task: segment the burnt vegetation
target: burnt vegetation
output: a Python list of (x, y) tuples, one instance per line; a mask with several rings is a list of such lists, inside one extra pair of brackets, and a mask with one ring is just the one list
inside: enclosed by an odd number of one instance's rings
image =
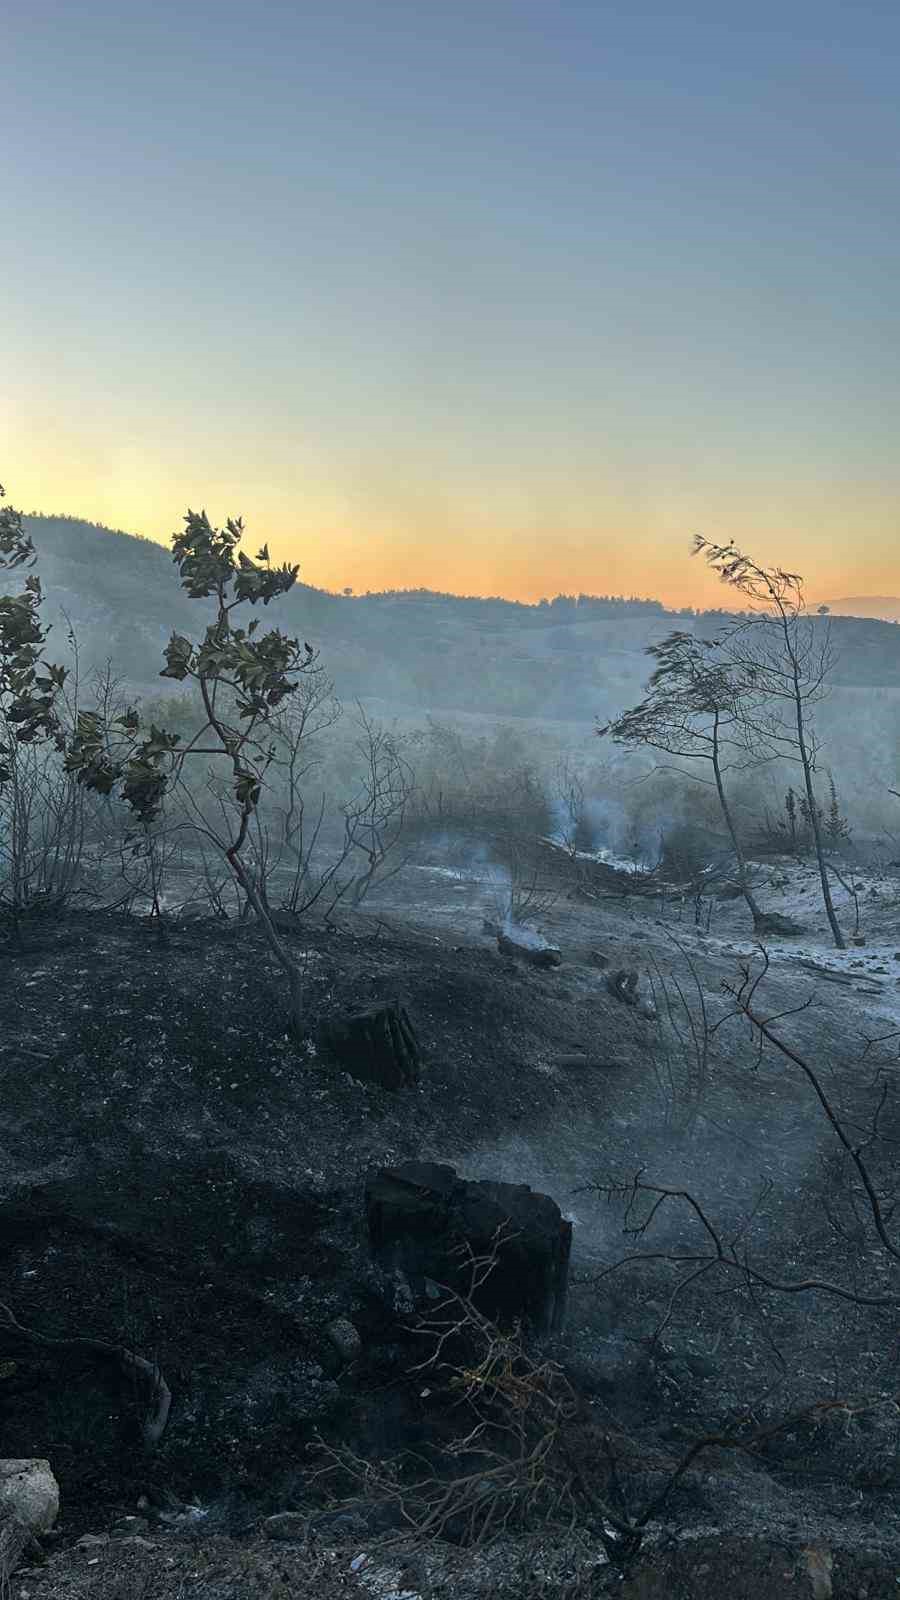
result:
[[(162, 579), (163, 553), (107, 531), (22, 516), (4, 504), (0, 520), (0, 895), (4, 1180), (0, 1214), (0, 1404), (6, 1457), (47, 1457), (62, 1489), (59, 1553), (11, 1540), (33, 1596), (184, 1592), (187, 1538), (197, 1595), (359, 1593), (365, 1576), (417, 1595), (717, 1594), (728, 1552), (731, 1593), (892, 1594), (900, 1543), (898, 1076), (900, 1069), (900, 852), (896, 757), (898, 638), (807, 610), (801, 577), (725, 545), (696, 541), (739, 609), (673, 616), (655, 603), (567, 595), (533, 608), (412, 593), (329, 597), (298, 585), (298, 569), (245, 553), (243, 524), (189, 511), (170, 549), (179, 584)], [(100, 1589), (74, 1543), (127, 1517), (145, 1546), (102, 1545)], [(366, 1230), (366, 1198), (377, 1179), (397, 1200), (390, 1251)], [(80, 562), (93, 541), (107, 553), (91, 602), (118, 617), (100, 645)], [(532, 1307), (541, 1237), (553, 1239), (554, 1313), (543, 1322)]]

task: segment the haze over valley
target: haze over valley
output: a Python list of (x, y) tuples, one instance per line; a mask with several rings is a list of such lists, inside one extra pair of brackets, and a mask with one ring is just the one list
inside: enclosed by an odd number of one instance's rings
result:
[(19, 1600), (561, 1600), (887, 1600), (900, 1573), (900, 1188), (900, 554), (897, 470), (900, 224), (895, 206), (900, 12), (831, 3), (587, 6), (576, 0), (135, 3), (12, 0), (2, 26), (6, 141), (0, 577), (0, 1595)]

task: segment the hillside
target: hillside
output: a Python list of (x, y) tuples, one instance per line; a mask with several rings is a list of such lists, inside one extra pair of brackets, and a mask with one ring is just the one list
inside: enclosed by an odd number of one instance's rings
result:
[[(584, 722), (614, 714), (637, 695), (647, 675), (646, 646), (676, 626), (714, 628), (721, 614), (666, 611), (657, 601), (565, 596), (531, 606), (496, 598), (470, 598), (419, 591), (340, 597), (300, 583), (287, 598), (270, 606), (271, 623), (311, 641), (319, 650), (341, 698), (379, 702), (394, 714), (427, 710)], [(173, 628), (196, 635), (203, 610), (185, 596), (163, 546), (75, 519), (32, 515), (24, 520), (38, 551), (49, 619), (64, 633), (64, 611), (74, 624), (85, 667), (102, 664), (109, 655), (135, 688), (158, 694), (161, 651)], [(887, 622), (836, 616), (831, 623), (838, 659), (833, 681), (837, 687), (900, 687), (900, 633)]]
[[(242, 871), (229, 888), (206, 846), (226, 847), (195, 801), (225, 802), (212, 772), (140, 842), (111, 801), (88, 806), (83, 785), (13, 789), (9, 893), (0, 917), (3, 1187), (0, 1196), (0, 1414), (6, 1463), (48, 1462), (60, 1503), (29, 1552), (17, 1600), (250, 1600), (583, 1600), (604, 1594), (720, 1600), (727, 1564), (731, 1598), (894, 1594), (900, 1562), (900, 1415), (896, 1404), (898, 1041), (900, 1026), (900, 862), (893, 822), (899, 634), (889, 623), (817, 620), (841, 649), (837, 687), (812, 722), (841, 826), (828, 837), (838, 949), (830, 945), (818, 867), (777, 820), (785, 778), (767, 759), (728, 778), (746, 833), (746, 869), (705, 796), (662, 764), (638, 774), (599, 755), (592, 714), (633, 694), (647, 672), (646, 644), (675, 625), (708, 636), (722, 616), (669, 613), (654, 602), (566, 596), (542, 606), (415, 592), (342, 597), (303, 587), (264, 617), (318, 646), (339, 687), (409, 720), (385, 769), (365, 744), (360, 762), (388, 774), (369, 832), (353, 833), (354, 749), (328, 716), (314, 772), (320, 829), (283, 857), (287, 793), (269, 780)], [(160, 653), (172, 628), (198, 636), (211, 609), (186, 598), (165, 549), (84, 523), (31, 519), (50, 607), (78, 633), (82, 671), (108, 657), (136, 690), (158, 694)], [(862, 836), (869, 805), (880, 835)]]

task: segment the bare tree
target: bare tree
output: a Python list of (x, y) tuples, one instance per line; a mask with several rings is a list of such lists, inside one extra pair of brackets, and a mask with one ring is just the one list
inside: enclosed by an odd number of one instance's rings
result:
[[(760, 1052), (768, 1044), (808, 1086), (818, 1110), (832, 1131), (842, 1162), (846, 1164), (855, 1193), (860, 1232), (852, 1279), (772, 1272), (751, 1257), (744, 1227), (727, 1236), (695, 1194), (687, 1189), (647, 1180), (642, 1170), (626, 1181), (593, 1185), (595, 1191), (624, 1204), (624, 1233), (637, 1241), (646, 1238), (661, 1215), (677, 1207), (690, 1215), (699, 1227), (699, 1245), (630, 1252), (600, 1272), (598, 1282), (628, 1265), (657, 1262), (675, 1270), (676, 1284), (666, 1305), (665, 1318), (653, 1336), (658, 1339), (671, 1319), (677, 1299), (710, 1270), (750, 1285), (793, 1296), (816, 1292), (863, 1307), (888, 1308), (900, 1306), (900, 1246), (892, 1229), (896, 1214), (894, 1136), (884, 1128), (885, 1109), (893, 1097), (893, 1078), (879, 1069), (866, 1091), (871, 1102), (868, 1115), (842, 1113), (826, 1088), (820, 1073), (780, 1032), (778, 1024), (807, 1010), (811, 997), (786, 1010), (767, 1016), (760, 1003), (760, 991), (770, 967), (768, 953), (759, 945), (760, 967), (741, 964), (739, 980), (721, 985), (731, 1004), (727, 1012), (708, 1028), (711, 1035), (737, 1016), (749, 1023)], [(900, 1031), (893, 1027), (885, 1036), (867, 1041), (863, 1058), (872, 1045), (896, 1044)], [(875, 1166), (880, 1156), (884, 1168), (879, 1172)]]
[(696, 535), (693, 548), (722, 579), (751, 603), (752, 617), (734, 625), (728, 633), (728, 653), (741, 690), (740, 715), (750, 738), (764, 742), (770, 753), (800, 764), (824, 903), (836, 948), (846, 948), (833, 904), (825, 856), (821, 816), (812, 782), (819, 747), (809, 709), (826, 695), (834, 656), (828, 617), (816, 621), (807, 614), (802, 577), (778, 567), (762, 567), (730, 543), (724, 546)]
[[(19, 593), (0, 595), (0, 900), (16, 915), (34, 903), (64, 903), (77, 877), (83, 838), (83, 808), (78, 804), (72, 781), (61, 772), (57, 760), (65, 746), (65, 732), (58, 708), (68, 669), (45, 661), (43, 651), (49, 629), (42, 624), (39, 612), (43, 597), (39, 576), (28, 574)], [(25, 534), (21, 514), (10, 506), (0, 507), (0, 570), (11, 572), (19, 567), (32, 568), (37, 558), (31, 538)]]
[(364, 863), (347, 885), (351, 904), (359, 906), (377, 882), (384, 882), (403, 868), (408, 857), (395, 855), (402, 839), (408, 806), (415, 787), (415, 774), (404, 756), (397, 736), (368, 717), (361, 705), (357, 703), (359, 733), (355, 748), (361, 764), (361, 776), (357, 790), (344, 807), (345, 843), (348, 857), (362, 857)]
[(562, 755), (556, 763), (551, 778), (550, 791), (556, 829), (556, 838), (572, 859), (576, 857), (585, 815), (585, 785), (581, 774), (568, 755)]
[[(344, 892), (339, 876), (352, 847), (346, 841), (331, 850), (324, 866), (313, 863), (326, 820), (327, 796), (323, 791), (311, 805), (307, 792), (311, 776), (321, 764), (320, 737), (336, 725), (344, 713), (324, 668), (312, 661), (297, 684), (295, 692), (272, 716), (273, 752), (265, 783), (266, 803), (254, 811), (249, 827), (246, 866), (261, 900), (271, 912), (277, 891), (277, 907), (298, 918), (318, 904), (332, 907)], [(214, 772), (209, 773), (206, 787), (221, 815), (228, 802), (228, 792)], [(238, 887), (239, 916), (244, 917), (253, 914), (252, 902)]]

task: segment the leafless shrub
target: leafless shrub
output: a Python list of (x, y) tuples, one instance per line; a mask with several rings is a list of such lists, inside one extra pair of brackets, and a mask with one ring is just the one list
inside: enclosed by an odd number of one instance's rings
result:
[(550, 795), (555, 824), (555, 839), (573, 860), (585, 842), (586, 820), (586, 793), (583, 777), (568, 755), (562, 755), (557, 762), (550, 777)]
[[(65, 772), (59, 747), (45, 740), (23, 740), (15, 697), (0, 694), (0, 744), (5, 752), (6, 780), (0, 787), (0, 906), (17, 915), (34, 907), (61, 910), (79, 887), (85, 840), (86, 806), (75, 780)], [(69, 689), (58, 691), (56, 712), (57, 726), (62, 737), (78, 710), (78, 654), (76, 637), (70, 624), (68, 638), (75, 666)]]
[(343, 712), (332, 682), (320, 665), (313, 664), (293, 695), (272, 719), (278, 746), (268, 782), (269, 793), (265, 817), (256, 812), (250, 831), (253, 854), (252, 873), (261, 899), (268, 907), (276, 882), (280, 884), (278, 905), (298, 918), (318, 902), (338, 872), (345, 857), (341, 852), (322, 873), (315, 873), (313, 861), (325, 818), (327, 800), (324, 792), (310, 818), (306, 791), (311, 777), (321, 763), (319, 739), (339, 722)]
[(361, 859), (363, 863), (351, 876), (345, 888), (351, 903), (359, 906), (375, 886), (384, 883), (404, 868), (410, 856), (401, 849), (408, 807), (415, 788), (415, 776), (396, 735), (368, 717), (361, 705), (357, 703), (358, 736), (355, 745), (361, 768), (361, 776), (355, 793), (343, 808), (346, 857), (352, 865)]
[(496, 923), (525, 926), (538, 920), (549, 912), (559, 899), (559, 885), (549, 880), (532, 840), (511, 834), (493, 839), (492, 848), (495, 860), (491, 870), (491, 903)]
[(715, 1450), (760, 1451), (775, 1435), (826, 1413), (866, 1410), (847, 1400), (828, 1398), (761, 1428), (752, 1413), (738, 1417), (730, 1428), (698, 1434), (675, 1459), (642, 1450), (598, 1405), (589, 1418), (561, 1365), (527, 1348), (518, 1326), (505, 1331), (477, 1310), (472, 1299), (496, 1262), (499, 1238), (488, 1256), (470, 1258), (470, 1281), (463, 1294), (442, 1287), (442, 1300), (410, 1330), (427, 1341), (426, 1357), (409, 1369), (409, 1377), (437, 1416), (462, 1418), (454, 1431), (428, 1449), (406, 1450), (387, 1460), (367, 1460), (349, 1448), (319, 1440), (310, 1448), (321, 1464), (314, 1475), (336, 1508), (371, 1514), (389, 1530), (368, 1541), (386, 1548), (444, 1540), (469, 1548), (482, 1547), (508, 1533), (552, 1529), (580, 1530), (601, 1546), (613, 1567), (621, 1571), (637, 1556), (647, 1535), (705, 1453)]
[(662, 1072), (657, 1072), (674, 1126), (689, 1129), (695, 1122), (710, 1084), (712, 1046), (714, 1029), (705, 992), (698, 971), (689, 951), (673, 934), (667, 933), (667, 937), (679, 955), (687, 971), (686, 981), (674, 968), (664, 971), (654, 956), (650, 955), (650, 988), (658, 1025)]
[(5, 785), (0, 799), (0, 906), (18, 914), (38, 906), (59, 910), (68, 902), (78, 884), (84, 841), (84, 808), (72, 782), (62, 771), (59, 757), (45, 747), (24, 747), (16, 758), (14, 778)]
[(419, 828), (469, 828), (486, 835), (513, 833), (541, 837), (553, 832), (554, 820), (546, 777), (536, 766), (529, 748), (516, 728), (501, 726), (490, 736), (475, 737), (456, 725), (429, 717), (425, 727), (411, 735), (408, 746), (416, 761), (417, 785), (408, 810), (410, 822)]
[(496, 1263), (499, 1237), (490, 1255), (470, 1258), (469, 1283), (464, 1294), (442, 1287), (442, 1300), (414, 1325), (414, 1332), (426, 1342), (427, 1354), (409, 1373), (438, 1414), (443, 1410), (462, 1414), (463, 1421), (452, 1437), (427, 1454), (408, 1450), (387, 1461), (373, 1462), (320, 1440), (317, 1450), (324, 1462), (320, 1479), (351, 1493), (352, 1503), (374, 1504), (394, 1517), (397, 1540), (414, 1534), (417, 1542), (445, 1538), (465, 1546), (480, 1546), (514, 1529), (571, 1523), (574, 1512), (571, 1476), (559, 1447), (562, 1431), (578, 1406), (574, 1394), (559, 1365), (528, 1352), (517, 1325), (506, 1333), (476, 1308), (474, 1297)]
[[(761, 966), (757, 971), (743, 964), (739, 981), (722, 985), (731, 1004), (725, 1014), (710, 1024), (704, 1011), (702, 1028), (690, 1040), (700, 1069), (708, 1062), (707, 1039), (734, 1017), (749, 1023), (760, 1051), (768, 1044), (806, 1083), (835, 1140), (841, 1184), (831, 1183), (826, 1217), (842, 1208), (840, 1223), (833, 1231), (846, 1240), (848, 1228), (855, 1238), (852, 1275), (771, 1269), (750, 1253), (750, 1228), (771, 1187), (765, 1186), (752, 1213), (728, 1232), (689, 1188), (648, 1179), (642, 1169), (629, 1179), (598, 1182), (591, 1188), (622, 1209), (622, 1235), (638, 1244), (600, 1271), (592, 1281), (602, 1282), (623, 1269), (643, 1267), (668, 1274), (673, 1282), (652, 1340), (657, 1343), (669, 1325), (679, 1302), (703, 1277), (715, 1274), (745, 1291), (751, 1300), (760, 1292), (793, 1297), (817, 1293), (871, 1311), (900, 1307), (900, 1246), (892, 1233), (896, 1207), (895, 1140), (884, 1128), (894, 1089), (893, 1075), (878, 1069), (868, 1088), (868, 1110), (843, 1113), (836, 1107), (817, 1069), (779, 1033), (778, 1022), (804, 1012), (811, 999), (771, 1017), (759, 1005), (760, 987), (770, 967), (766, 951), (760, 946)], [(673, 1213), (683, 1215), (685, 1227), (678, 1230), (682, 1242), (654, 1248), (653, 1230), (664, 1216), (673, 1224)], [(862, 1060), (872, 1047), (896, 1044), (900, 1029), (867, 1041)], [(880, 1397), (864, 1397), (850, 1407), (872, 1410), (884, 1402)]]
[(124, 835), (119, 844), (119, 879), (125, 887), (124, 902), (131, 911), (139, 899), (148, 902), (147, 913), (152, 921), (161, 922), (166, 901), (165, 888), (172, 863), (181, 858), (181, 844), (176, 830), (156, 823)]

